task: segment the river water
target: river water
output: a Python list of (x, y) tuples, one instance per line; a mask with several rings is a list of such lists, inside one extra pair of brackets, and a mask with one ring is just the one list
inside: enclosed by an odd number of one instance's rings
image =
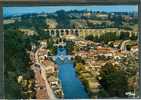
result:
[[(58, 58), (56, 61), (57, 65), (58, 63), (59, 69), (59, 78), (61, 81), (62, 86), (64, 94), (64, 98), (67, 99), (71, 99), (76, 98), (74, 99), (88, 98), (88, 95), (84, 88), (83, 84), (81, 82), (77, 77), (77, 75), (76, 75), (74, 66), (73, 62), (69, 61), (71, 60), (66, 59), (63, 61), (62, 61)], [(62, 48), (58, 48), (57, 51), (57, 55), (67, 55), (66, 49)]]

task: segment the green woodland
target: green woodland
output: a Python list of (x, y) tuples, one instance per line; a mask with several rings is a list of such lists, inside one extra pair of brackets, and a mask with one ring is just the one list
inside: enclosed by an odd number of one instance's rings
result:
[[(27, 41), (26, 36), (24, 36), (22, 32), (15, 30), (7, 30), (6, 32), (5, 30), (4, 37), (5, 37), (4, 44), (5, 54), (4, 58), (5, 64), (4, 70), (5, 80), (5, 92), (6, 98), (10, 98), (8, 99), (15, 98), (24, 98), (29, 95), (24, 96), (23, 93), (25, 91), (27, 91), (33, 87), (27, 88), (25, 90), (25, 86), (21, 87), (21, 85), (17, 83), (17, 76), (22, 75), (24, 78), (24, 80), (32, 80), (34, 77), (34, 75), (32, 71), (30, 70), (29, 65), (29, 58), (26, 52), (26, 48), (28, 43), (25, 43), (29, 41)], [(27, 82), (26, 86), (28, 84)]]

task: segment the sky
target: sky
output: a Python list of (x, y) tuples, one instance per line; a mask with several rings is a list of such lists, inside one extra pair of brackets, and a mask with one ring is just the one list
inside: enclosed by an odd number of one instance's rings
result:
[(129, 12), (136, 11), (137, 13), (138, 9), (138, 6), (136, 5), (114, 5), (112, 6), (46, 6), (30, 7), (3, 7), (3, 15), (5, 16), (18, 15), (30, 13), (38, 13), (45, 12), (49, 13), (56, 12), (58, 10), (63, 10), (67, 11), (72, 10), (85, 10), (87, 9), (89, 11), (99, 11), (114, 12)]

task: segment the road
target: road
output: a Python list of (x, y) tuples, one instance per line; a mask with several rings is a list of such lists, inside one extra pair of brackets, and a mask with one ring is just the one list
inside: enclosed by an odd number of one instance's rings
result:
[(55, 96), (53, 91), (50, 86), (47, 80), (46, 75), (45, 66), (43, 64), (37, 63), (35, 64), (38, 64), (40, 66), (41, 70), (41, 74), (43, 78), (45, 81), (47, 90), (50, 100), (57, 100), (56, 96)]
[(124, 41), (123, 41), (121, 45), (120, 50), (125, 51), (126, 51), (126, 46), (125, 46), (127, 42), (131, 41), (130, 40), (126, 40)]
[(41, 47), (36, 51), (35, 56), (35, 60), (36, 64), (38, 64), (40, 66), (41, 70), (41, 74), (44, 80), (45, 80), (46, 86), (46, 87), (48, 94), (50, 100), (57, 100), (56, 96), (55, 95), (48, 82), (46, 76), (45, 66), (43, 64), (39, 63), (38, 57), (38, 53), (41, 48), (42, 50), (42, 47)]

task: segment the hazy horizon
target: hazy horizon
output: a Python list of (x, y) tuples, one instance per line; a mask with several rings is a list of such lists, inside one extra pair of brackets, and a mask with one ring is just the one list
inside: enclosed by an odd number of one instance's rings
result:
[(138, 12), (138, 6), (136, 5), (113, 5), (111, 6), (47, 6), (31, 7), (3, 7), (3, 15), (6, 16), (10, 16), (21, 15), (31, 13), (43, 13), (41, 12), (47, 13), (51, 13), (55, 12), (59, 10), (63, 10), (67, 11), (74, 10), (84, 10), (93, 11), (97, 11), (112, 12)]

